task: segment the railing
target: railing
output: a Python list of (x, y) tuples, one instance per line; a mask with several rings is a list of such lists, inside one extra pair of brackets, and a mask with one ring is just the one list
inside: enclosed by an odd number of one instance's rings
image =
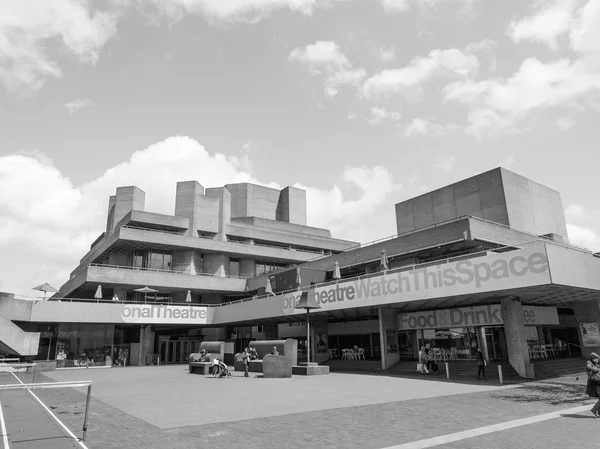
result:
[[(300, 252), (316, 253), (320, 253), (323, 251), (317, 249), (313, 250), (310, 249), (297, 247), (293, 245), (273, 245), (262, 243), (256, 243), (255, 241), (254, 245), (257, 246), (273, 248), (287, 250), (294, 250)], [(181, 232), (164, 230), (152, 228), (147, 228), (128, 225), (124, 225), (120, 227), (123, 228), (153, 232), (164, 233), (174, 235), (186, 235), (184, 230)], [(249, 245), (251, 243), (247, 241), (237, 240), (227, 240), (224, 242), (232, 243), (236, 243)], [(198, 235), (198, 238), (201, 238), (211, 240), (215, 240), (215, 238), (211, 236), (206, 236)]]
[(186, 230), (178, 231), (172, 231), (160, 229), (150, 228), (140, 227), (128, 225), (123, 225), (119, 228), (124, 228), (137, 230), (148, 231), (178, 235), (185, 235)]
[(581, 348), (582, 350), (581, 346), (578, 345), (573, 343), (568, 343), (567, 346), (568, 352), (570, 357), (571, 355), (571, 351), (570, 346), (572, 346), (576, 347), (580, 349), (580, 353), (581, 351), (582, 353)]
[(199, 276), (216, 277), (223, 278), (244, 279), (248, 278), (244, 276), (230, 275), (223, 275), (207, 273), (199, 273), (193, 274), (187, 273), (183, 271), (169, 270), (141, 267), (123, 266), (119, 265), (99, 264), (92, 263), (88, 266), (95, 267), (110, 268), (115, 269), (119, 269), (133, 271), (138, 271), (155, 272), (167, 274), (172, 274), (192, 276)]
[(21, 384), (4, 385), (0, 385), (0, 391), (17, 390), (26, 390), (41, 404), (45, 407), (48, 412), (50, 412), (31, 390), (38, 389), (70, 388), (87, 387), (86, 403), (82, 433), (82, 440), (85, 442), (87, 430), (89, 407), (91, 396), (91, 389), (92, 381), (64, 382), (38, 383), (26, 384), (17, 379)]

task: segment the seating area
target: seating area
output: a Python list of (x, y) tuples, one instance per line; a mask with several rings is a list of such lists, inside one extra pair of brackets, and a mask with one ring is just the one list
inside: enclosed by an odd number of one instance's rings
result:
[(200, 344), (199, 351), (206, 350), (206, 355), (202, 356), (200, 352), (190, 354), (188, 359), (189, 367), (189, 372), (193, 374), (199, 372), (205, 375), (210, 374), (213, 360), (216, 358), (224, 359), (225, 343), (221, 341), (214, 341), (210, 342), (203, 342)]
[(551, 356), (554, 357), (558, 357), (558, 352), (559, 352), (555, 346), (550, 344), (543, 345), (529, 345), (529, 355), (530, 359), (547, 359)]
[[(256, 350), (258, 358), (254, 360), (250, 360), (248, 370), (253, 373), (262, 373), (265, 378), (271, 378), (292, 377), (292, 367), (297, 365), (297, 340), (289, 338), (285, 340), (251, 341), (248, 348)], [(235, 371), (244, 371), (243, 357), (241, 353), (236, 353), (234, 360)], [(272, 355), (273, 348), (277, 348), (279, 355)]]
[(342, 353), (341, 358), (343, 360), (366, 360), (364, 350), (364, 348), (356, 348), (358, 347), (351, 349), (342, 349)]

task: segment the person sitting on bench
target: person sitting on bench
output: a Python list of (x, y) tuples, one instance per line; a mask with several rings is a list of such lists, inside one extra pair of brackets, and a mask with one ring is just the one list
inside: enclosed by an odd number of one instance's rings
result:
[(277, 347), (273, 347), (273, 350), (271, 352), (272, 355), (279, 355), (279, 353), (277, 349)]

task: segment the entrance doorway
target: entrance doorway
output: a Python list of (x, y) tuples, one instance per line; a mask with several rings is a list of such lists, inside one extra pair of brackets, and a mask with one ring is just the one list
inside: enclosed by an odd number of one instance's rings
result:
[(160, 339), (160, 364), (187, 363), (189, 355), (190, 354), (198, 351), (201, 341), (196, 339), (182, 338), (184, 339), (171, 340), (170, 337), (164, 337)]
[(505, 339), (505, 331), (503, 327), (489, 327), (485, 329), (485, 337), (487, 346), (488, 356), (489, 360), (504, 360), (508, 358)]

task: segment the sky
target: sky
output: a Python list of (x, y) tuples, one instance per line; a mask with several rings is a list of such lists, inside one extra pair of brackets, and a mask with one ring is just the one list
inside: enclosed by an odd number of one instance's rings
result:
[(206, 188), (247, 181), (280, 188), (290, 185), (307, 189), (308, 225), (330, 228), (334, 236), (364, 243), (395, 234), (394, 204), (500, 165), (561, 192), (571, 242), (600, 252), (600, 207), (597, 200), (600, 125), (600, 0), (172, 0), (0, 0), (0, 290), (36, 297), (31, 288), (46, 281), (59, 288), (105, 227), (108, 198), (120, 185), (136, 185), (146, 192), (146, 211), (173, 214), (176, 181), (197, 180)]

